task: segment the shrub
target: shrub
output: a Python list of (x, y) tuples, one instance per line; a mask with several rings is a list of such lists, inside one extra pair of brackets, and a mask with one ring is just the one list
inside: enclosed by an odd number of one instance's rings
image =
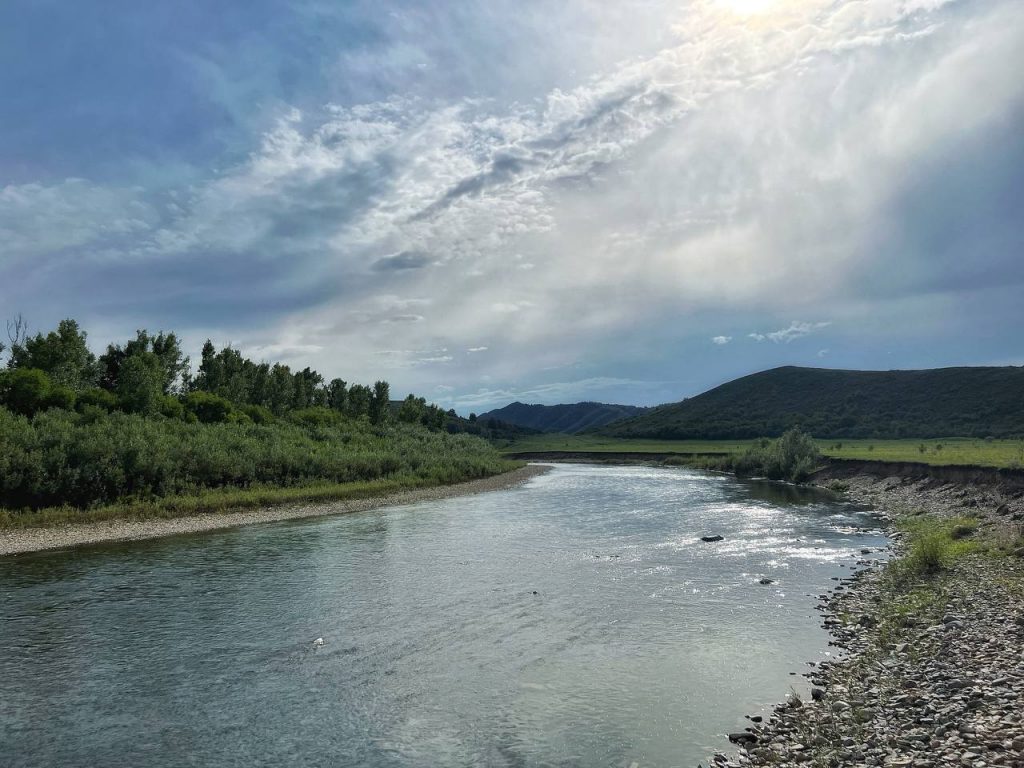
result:
[(167, 418), (176, 419), (182, 419), (185, 414), (185, 409), (183, 404), (178, 398), (167, 395), (161, 395), (157, 402), (157, 409), (160, 414)]
[(817, 445), (812, 438), (798, 429), (791, 429), (774, 441), (762, 439), (734, 460), (734, 472), (740, 476), (760, 475), (775, 480), (788, 480), (799, 483), (806, 481), (817, 466), (820, 456)]
[(0, 506), (14, 509), (62, 506), (86, 507), (128, 499), (148, 499), (222, 487), (243, 488), (255, 485), (289, 487), (320, 483), (342, 483), (398, 477), (431, 483), (451, 482), (487, 476), (507, 467), (494, 448), (478, 437), (432, 432), (420, 426), (393, 425), (379, 428), (361, 419), (337, 425), (225, 423), (200, 423), (119, 412), (108, 413), (88, 404), (83, 414), (53, 409), (29, 418), (0, 407)]
[[(54, 401), (58, 408), (62, 402), (68, 402), (65, 392), (55, 393), (55, 388), (47, 374), (41, 370), (29, 368), (19, 368), (5, 371), (0, 374), (0, 403), (13, 412), (26, 416), (30, 416), (51, 406), (50, 396), (54, 393)], [(72, 405), (74, 398), (72, 393), (71, 398)]]
[(76, 402), (76, 406), (78, 410), (83, 411), (88, 408), (98, 408), (106, 412), (116, 409), (118, 404), (116, 396), (112, 393), (104, 389), (98, 388), (90, 388), (78, 394)]
[(289, 415), (289, 419), (295, 423), (310, 426), (336, 426), (346, 421), (345, 417), (338, 411), (324, 407), (312, 407), (294, 411)]
[(226, 422), (231, 414), (233, 409), (232, 404), (226, 399), (208, 392), (200, 391), (195, 391), (188, 394), (185, 399), (184, 404), (186, 411), (193, 414), (199, 422), (209, 424)]
[(239, 410), (246, 415), (252, 423), (259, 424), (269, 424), (274, 422), (275, 418), (272, 412), (267, 408), (257, 405), (244, 405)]

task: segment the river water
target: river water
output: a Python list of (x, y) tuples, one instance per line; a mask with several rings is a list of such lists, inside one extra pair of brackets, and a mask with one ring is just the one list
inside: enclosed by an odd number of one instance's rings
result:
[[(815, 606), (817, 596), (851, 573), (862, 548), (884, 548), (886, 541), (868, 514), (819, 493), (679, 469), (562, 465), (516, 489), (335, 517), (260, 525), (230, 531), (0, 559), (0, 766), (512, 766), (694, 766), (728, 744), (723, 736), (805, 683), (798, 673), (830, 652)], [(707, 533), (725, 536), (718, 544), (699, 541)]]

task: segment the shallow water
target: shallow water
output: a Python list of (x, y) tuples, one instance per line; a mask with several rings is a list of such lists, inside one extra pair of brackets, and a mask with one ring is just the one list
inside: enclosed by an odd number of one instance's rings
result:
[[(824, 658), (830, 649), (813, 605), (835, 576), (849, 575), (862, 547), (884, 547), (887, 542), (864, 512), (813, 492), (678, 469), (563, 465), (517, 489), (330, 518), (261, 525), (226, 532), (0, 559), (0, 766), (271, 766), (692, 766), (727, 744), (722, 734), (744, 727), (743, 715), (763, 710), (803, 683), (806, 661)], [(701, 543), (700, 535), (725, 535), (722, 543)]]

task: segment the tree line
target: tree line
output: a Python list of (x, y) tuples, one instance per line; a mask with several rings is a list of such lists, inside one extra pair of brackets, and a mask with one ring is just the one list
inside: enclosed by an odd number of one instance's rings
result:
[(398, 408), (391, 405), (389, 382), (379, 379), (372, 387), (335, 378), (328, 380), (309, 366), (294, 372), (287, 364), (252, 361), (230, 345), (217, 349), (210, 339), (205, 342), (198, 367), (194, 372), (176, 333), (140, 331), (124, 344), (110, 343), (98, 357), (88, 347), (86, 333), (73, 318), (62, 320), (54, 330), (29, 336), (20, 317), (8, 323), (9, 345), (0, 344), (0, 353), (9, 347), (7, 370), (0, 372), (0, 405), (26, 417), (50, 408), (74, 409), (84, 413), (117, 410), (145, 416), (162, 416), (206, 423), (224, 422), (265, 423), (288, 414), (325, 411), (379, 425), (393, 418), (443, 430), (450, 413), (411, 394)]

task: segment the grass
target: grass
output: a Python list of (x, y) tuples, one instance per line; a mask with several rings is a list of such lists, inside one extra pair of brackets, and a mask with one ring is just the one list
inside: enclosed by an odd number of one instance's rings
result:
[[(992, 440), (965, 438), (937, 438), (928, 440), (816, 440), (822, 455), (833, 458), (924, 463), (935, 465), (962, 465), (1007, 468), (1024, 468), (1024, 440)], [(613, 438), (590, 435), (543, 434), (529, 436), (498, 445), (505, 454), (555, 451), (609, 453), (661, 453), (690, 455), (727, 454), (741, 453), (751, 446), (752, 440), (661, 440)]]
[(889, 568), (889, 575), (897, 582), (908, 584), (935, 576), (950, 567), (960, 558), (973, 552), (991, 548), (985, 543), (975, 541), (974, 537), (978, 530), (978, 520), (966, 517), (938, 518), (930, 516), (905, 518), (898, 525), (907, 537), (909, 546), (905, 555), (892, 563)]
[[(271, 506), (365, 499), (407, 491), (436, 487), (449, 484), (438, 479), (409, 474), (368, 481), (343, 483), (319, 483), (290, 487), (256, 486), (242, 489), (230, 488), (206, 490), (193, 494), (172, 496), (144, 501), (127, 501), (85, 509), (69, 506), (51, 507), (33, 511), (15, 511), (0, 509), (0, 531), (69, 524), (122, 520), (166, 519), (203, 514), (215, 514)], [(523, 462), (502, 463), (500, 470), (504, 472), (524, 466)]]

